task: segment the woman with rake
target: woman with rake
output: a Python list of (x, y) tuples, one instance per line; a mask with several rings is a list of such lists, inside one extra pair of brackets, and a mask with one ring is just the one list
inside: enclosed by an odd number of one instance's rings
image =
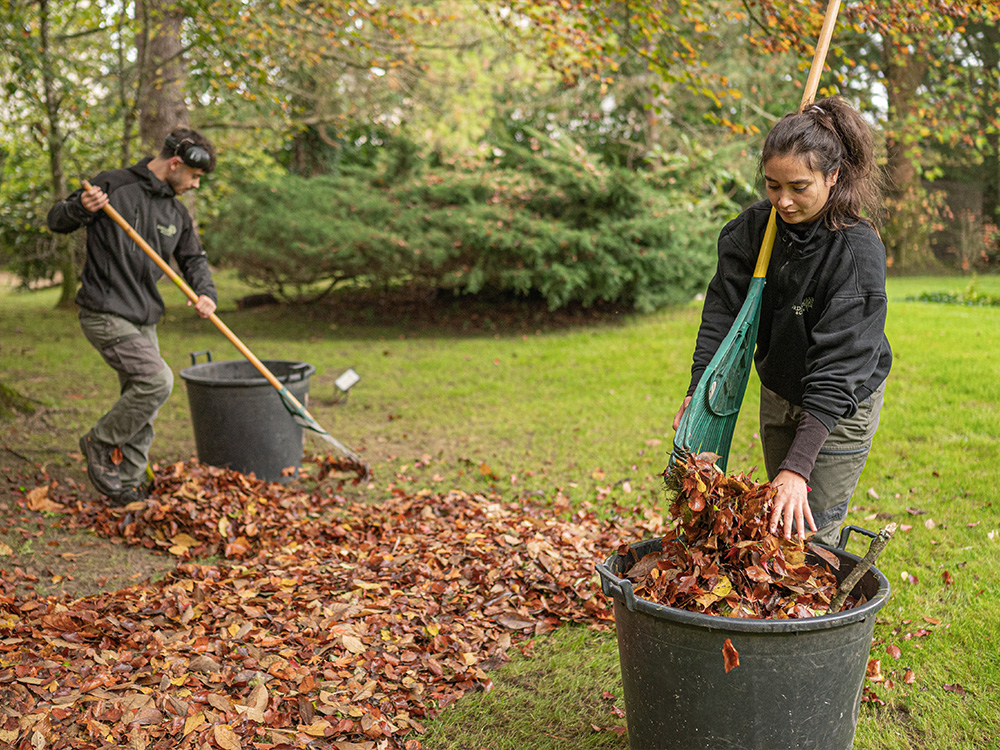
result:
[(887, 306), (885, 286), (886, 255), (875, 225), (881, 206), (881, 174), (876, 164), (872, 133), (862, 116), (842, 99), (831, 96), (781, 119), (766, 137), (760, 162), (768, 196), (725, 226), (719, 238), (717, 271), (708, 288), (693, 360), (691, 385), (673, 424), (675, 431), (698, 383), (744, 303), (772, 206), (776, 213), (777, 233), (762, 295), (754, 361), (761, 383), (760, 430), (767, 474), (776, 490), (770, 523), (772, 531), (790, 538), (793, 532), (824, 544), (834, 544), (869, 452), (877, 426), (892, 355), (884, 330)]

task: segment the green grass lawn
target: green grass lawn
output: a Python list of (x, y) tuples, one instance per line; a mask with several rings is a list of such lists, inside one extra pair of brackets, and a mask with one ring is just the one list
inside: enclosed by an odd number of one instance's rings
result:
[[(669, 456), (672, 417), (685, 392), (701, 304), (697, 303), (643, 317), (625, 316), (577, 327), (498, 325), (485, 334), (413, 328), (405, 320), (383, 327), (346, 325), (332, 309), (321, 312), (274, 308), (237, 311), (232, 301), (247, 290), (222, 273), (220, 317), (262, 358), (307, 361), (318, 367), (310, 385), (310, 411), (331, 433), (365, 455), (375, 472), (370, 498), (392, 484), (439, 489), (495, 485), (512, 498), (527, 493), (602, 509), (614, 502), (648, 508), (663, 504), (658, 477)], [(873, 650), (888, 681), (870, 685), (885, 705), (863, 704), (855, 746), (863, 750), (998, 748), (1000, 718), (995, 699), (1000, 682), (1000, 385), (1000, 310), (905, 301), (923, 292), (960, 292), (969, 279), (922, 277), (890, 280), (889, 338), (896, 353), (879, 434), (854, 500), (850, 523), (877, 529), (891, 520), (903, 525), (878, 563), (894, 590), (878, 617)], [(494, 690), (464, 698), (428, 727), (425, 748), (627, 748), (627, 738), (613, 729), (626, 723), (613, 711), (623, 708), (615, 634), (570, 627), (535, 641), (531, 658), (519, 658), (494, 673)], [(45, 404), (40, 424), (5, 430), (3, 444), (45, 465), (78, 465), (76, 440), (115, 397), (116, 382), (80, 333), (73, 313), (54, 310), (55, 290), (27, 293), (0, 290), (0, 381)], [(195, 448), (181, 370), (190, 363), (189, 352), (211, 349), (217, 361), (240, 357), (212, 326), (186, 309), (179, 292), (164, 286), (169, 311), (159, 330), (162, 350), (178, 376), (174, 394), (157, 421), (156, 460), (171, 461), (193, 456)], [(763, 465), (756, 431), (757, 383), (753, 377), (733, 442), (731, 472)], [(362, 376), (345, 403), (334, 405), (334, 378), (349, 365)], [(977, 291), (1000, 296), (1000, 277), (976, 280)], [(309, 440), (308, 451), (324, 451), (324, 444)], [(899, 659), (886, 652), (889, 645), (899, 646)], [(851, 549), (860, 555), (866, 546), (861, 539)], [(916, 679), (904, 684), (907, 668)]]

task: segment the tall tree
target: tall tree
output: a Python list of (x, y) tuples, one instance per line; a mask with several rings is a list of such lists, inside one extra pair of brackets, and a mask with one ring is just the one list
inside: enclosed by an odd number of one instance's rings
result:
[(180, 4), (171, 0), (136, 0), (136, 13), (139, 31), (135, 41), (139, 67), (137, 107), (139, 114), (139, 135), (143, 148), (149, 153), (156, 153), (167, 135), (176, 127), (189, 127), (190, 123), (186, 94), (186, 71), (181, 34), (184, 14)]
[[(970, 67), (978, 69), (972, 76), (995, 81), (996, 70), (980, 66), (970, 48), (969, 23), (995, 28), (1000, 19), (1000, 5), (990, 0), (924, 0), (862, 0), (843, 5), (828, 62), (842, 91), (850, 95), (882, 121), (887, 147), (887, 169), (890, 185), (890, 221), (885, 233), (890, 260), (898, 268), (919, 267), (930, 260), (929, 239), (934, 224), (928, 218), (935, 208), (922, 182), (936, 175), (936, 160), (931, 151), (934, 143), (988, 144), (989, 133), (997, 129), (995, 112), (1000, 105), (994, 90), (981, 89), (980, 95), (967, 88)], [(763, 50), (795, 48), (806, 50), (818, 27), (815, 7), (792, 0), (745, 0), (756, 27), (751, 40)]]
[[(4, 181), (5, 192), (18, 195), (19, 200), (7, 202), (2, 231), (17, 250), (17, 265), (28, 278), (51, 277), (56, 271), (62, 275), (62, 291), (58, 306), (71, 307), (76, 289), (79, 242), (74, 237), (57, 237), (43, 231), (39, 225), (47, 206), (67, 194), (66, 163), (77, 147), (68, 148), (78, 118), (88, 107), (87, 97), (79, 82), (89, 80), (105, 41), (99, 7), (67, 5), (51, 0), (36, 0), (30, 3), (6, 3), (0, 15), (5, 45), (0, 71), (4, 106), (0, 115), (3, 128), (21, 147), (12, 152), (4, 167), (15, 177)], [(44, 155), (46, 187), (22, 172), (39, 155)]]

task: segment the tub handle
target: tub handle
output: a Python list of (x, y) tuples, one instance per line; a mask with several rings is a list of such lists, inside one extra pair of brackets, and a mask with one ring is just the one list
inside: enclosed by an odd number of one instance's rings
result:
[(601, 579), (603, 594), (614, 597), (616, 593), (620, 593), (625, 607), (630, 611), (635, 612), (637, 608), (636, 603), (636, 599), (631, 581), (624, 578), (620, 578), (611, 571), (605, 563), (598, 563), (596, 567)]
[(858, 532), (858, 533), (873, 539), (879, 535), (875, 532), (855, 525), (847, 525), (842, 530), (837, 545), (837, 549), (846, 550), (846, 546), (852, 532)]
[(301, 363), (296, 363), (289, 366), (286, 382), (294, 382), (303, 380), (306, 372), (310, 366), (308, 362), (299, 362)]
[(205, 355), (208, 363), (213, 361), (212, 355), (210, 350), (199, 350), (201, 351), (191, 352), (190, 354), (192, 367), (197, 364), (197, 357), (201, 355)]

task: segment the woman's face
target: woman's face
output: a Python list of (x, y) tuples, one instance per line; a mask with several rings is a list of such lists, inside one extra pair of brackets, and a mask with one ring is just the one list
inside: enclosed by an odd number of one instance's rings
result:
[(805, 158), (799, 155), (772, 156), (764, 165), (764, 176), (768, 198), (785, 223), (794, 224), (808, 222), (816, 218), (821, 212), (829, 197), (832, 186), (836, 183), (839, 170), (826, 177), (822, 172), (811, 168)]

